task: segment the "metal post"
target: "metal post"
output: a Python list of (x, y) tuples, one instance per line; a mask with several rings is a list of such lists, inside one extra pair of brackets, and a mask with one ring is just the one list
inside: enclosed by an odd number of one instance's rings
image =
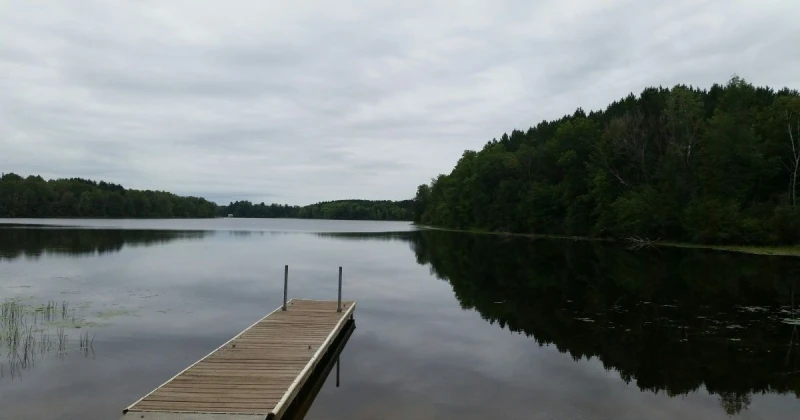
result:
[(340, 358), (337, 358), (336, 371), (336, 387), (338, 388), (340, 385)]
[(288, 265), (285, 265), (284, 287), (282, 312), (287, 310), (287, 302), (288, 280)]
[(337, 312), (342, 312), (342, 268), (343, 267), (339, 266), (339, 272), (338, 293), (338, 301)]

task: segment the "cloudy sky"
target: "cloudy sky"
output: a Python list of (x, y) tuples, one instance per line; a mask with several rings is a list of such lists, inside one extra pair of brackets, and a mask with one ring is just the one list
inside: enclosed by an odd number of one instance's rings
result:
[(18, 1), (0, 0), (0, 171), (56, 177), (76, 176), (113, 181), (132, 188), (161, 189), (226, 202), (236, 199), (297, 204), (343, 198), (400, 199), (413, 197), (417, 185), (450, 170), (465, 149), (476, 149), (501, 133), (573, 112), (575, 108), (596, 109), (647, 86), (682, 83), (707, 86), (738, 74), (754, 84), (800, 88), (800, 3), (795, 0), (692, 0), (650, 1), (632, 0), (404, 1), (128, 0)]

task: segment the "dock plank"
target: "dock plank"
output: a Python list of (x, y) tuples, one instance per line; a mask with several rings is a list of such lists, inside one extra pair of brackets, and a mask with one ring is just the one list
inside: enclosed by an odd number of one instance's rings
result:
[(287, 311), (275, 310), (205, 357), (196, 362), (124, 410), (123, 420), (131, 418), (157, 420), (192, 418), (205, 419), (279, 419), (337, 335), (354, 312), (356, 302), (343, 302), (343, 312), (337, 312), (337, 301), (294, 300), (289, 302)]

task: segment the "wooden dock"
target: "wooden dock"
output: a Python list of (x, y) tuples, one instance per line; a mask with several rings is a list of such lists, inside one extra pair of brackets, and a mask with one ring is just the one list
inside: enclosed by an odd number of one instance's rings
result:
[(280, 419), (285, 413), (347, 323), (352, 318), (356, 303), (352, 301), (342, 302), (342, 312), (337, 311), (338, 301), (293, 300), (287, 303), (285, 311), (280, 307), (252, 325), (208, 355), (193, 364), (124, 410), (122, 420), (142, 419), (151, 420), (250, 420)]

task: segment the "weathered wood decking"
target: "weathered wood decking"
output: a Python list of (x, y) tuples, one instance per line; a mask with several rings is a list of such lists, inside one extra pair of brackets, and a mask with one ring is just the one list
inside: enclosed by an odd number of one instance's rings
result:
[(195, 363), (124, 410), (123, 420), (137, 419), (156, 420), (249, 420), (280, 419), (331, 344), (353, 314), (355, 302), (343, 302), (342, 312), (337, 312), (337, 301), (294, 300), (289, 301), (287, 312), (277, 309), (251, 326), (207, 356)]

